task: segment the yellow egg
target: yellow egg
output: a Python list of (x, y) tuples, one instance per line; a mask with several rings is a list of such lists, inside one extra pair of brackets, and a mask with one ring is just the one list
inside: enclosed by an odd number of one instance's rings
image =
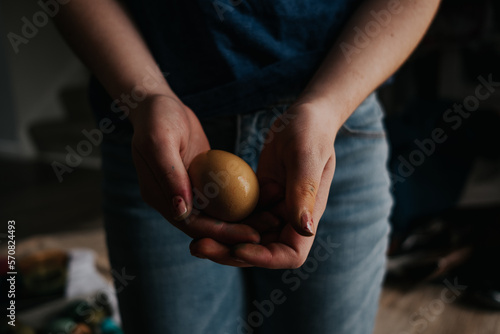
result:
[(232, 222), (240, 221), (249, 215), (253, 211), (257, 204), (259, 195), (259, 187), (256, 175), (252, 169), (243, 159), (229, 152), (218, 150), (209, 150), (198, 155), (194, 158), (189, 167), (188, 172), (193, 188), (193, 193), (194, 207), (215, 218), (223, 221)]

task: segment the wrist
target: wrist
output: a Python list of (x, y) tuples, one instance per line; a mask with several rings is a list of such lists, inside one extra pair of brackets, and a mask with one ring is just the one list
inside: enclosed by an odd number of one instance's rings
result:
[(180, 99), (173, 93), (165, 92), (158, 93), (154, 93), (148, 94), (133, 105), (128, 113), (128, 118), (134, 128), (143, 118), (143, 116), (150, 114), (150, 111), (155, 110), (165, 110), (165, 111), (179, 108), (179, 106), (184, 106)]
[(138, 114), (145, 110), (145, 106), (150, 105), (152, 102), (161, 97), (166, 97), (172, 100), (177, 100), (180, 104), (180, 100), (172, 90), (166, 80), (164, 75), (158, 67), (147, 66), (140, 72), (135, 68), (127, 71), (121, 76), (116, 78), (112, 83), (107, 85), (103, 83), (110, 95), (114, 98), (112, 106), (113, 111), (118, 110), (126, 115), (132, 123)]
[(306, 110), (322, 118), (323, 122), (328, 125), (329, 128), (334, 130), (336, 134), (347, 118), (343, 116), (348, 112), (345, 109), (345, 104), (341, 101), (336, 101), (332, 96), (316, 91), (306, 90), (300, 95), (294, 103), (293, 106), (300, 106)]

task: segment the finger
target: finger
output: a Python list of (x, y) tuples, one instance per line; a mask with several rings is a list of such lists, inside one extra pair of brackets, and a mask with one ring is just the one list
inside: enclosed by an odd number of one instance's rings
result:
[(276, 230), (278, 231), (273, 231), (261, 233), (261, 239), (260, 244), (265, 245), (269, 244), (273, 242), (277, 242), (279, 241), (280, 233), (282, 231)]
[(261, 233), (266, 231), (275, 230), (279, 228), (284, 223), (276, 215), (271, 212), (267, 211), (262, 211), (255, 213), (243, 220), (241, 223), (250, 226), (256, 230)]
[(154, 145), (150, 145), (146, 148), (140, 150), (136, 148), (136, 154), (141, 156), (143, 160), (147, 165), (163, 194), (163, 198), (164, 202), (161, 206), (167, 209), (163, 212), (167, 219), (171, 221), (179, 221), (185, 219), (191, 213), (192, 205), (192, 200), (191, 185), (187, 171), (181, 158), (178, 150), (174, 149), (176, 143), (168, 142), (170, 144), (162, 148)]
[[(243, 224), (229, 223), (216, 220), (207, 216), (200, 212), (195, 212), (184, 220), (180, 221), (171, 220), (165, 212), (164, 201), (164, 195), (158, 186), (153, 186), (156, 180), (146, 164), (140, 156), (135, 159), (142, 192), (148, 204), (155, 208), (168, 220), (175, 226), (192, 238), (210, 237), (221, 242), (229, 244), (234, 244), (242, 242), (260, 242), (260, 235), (255, 229), (248, 225)], [(145, 184), (148, 189), (143, 189)]]
[(255, 266), (272, 269), (299, 268), (306, 259), (313, 242), (313, 238), (306, 238), (300, 235), (289, 225), (285, 226), (278, 242), (272, 242), (268, 244), (256, 244), (246, 243), (237, 245), (232, 248), (233, 257)]
[(321, 217), (324, 212), (326, 207), (331, 186), (334, 174), (335, 168), (335, 155), (333, 155), (327, 162), (323, 171), (323, 174), (321, 178), (321, 182), (318, 191), (316, 195), (315, 208), (314, 207), (313, 217)]
[(229, 223), (213, 219), (200, 213), (195, 213), (183, 221), (175, 224), (178, 227), (191, 237), (195, 239), (206, 237), (210, 238), (222, 243), (229, 244), (234, 244), (244, 242), (256, 243), (260, 242), (260, 233), (248, 225), (236, 223)]
[(314, 157), (304, 154), (303, 157), (299, 156), (287, 162), (286, 177), (286, 204), (289, 211), (290, 222), (297, 232), (304, 236), (312, 236), (315, 229), (312, 212), (313, 214), (318, 189), (323, 171), (324, 166), (318, 163)]
[(238, 267), (251, 267), (252, 265), (248, 264), (241, 260), (232, 257), (230, 248), (226, 245), (219, 243), (213, 239), (207, 238), (191, 241), (190, 247), (190, 251), (192, 255), (200, 258), (204, 258), (220, 264)]
[(259, 203), (259, 207), (265, 208), (269, 206), (274, 204), (285, 197), (285, 190), (283, 186), (280, 185), (274, 181), (266, 178), (259, 179), (260, 188)]
[(238, 259), (249, 265), (271, 269), (283, 269), (298, 268), (304, 262), (300, 259), (300, 255), (293, 249), (286, 245), (279, 243), (271, 243), (267, 245), (253, 244), (246, 243), (235, 246), (232, 250), (233, 257)]

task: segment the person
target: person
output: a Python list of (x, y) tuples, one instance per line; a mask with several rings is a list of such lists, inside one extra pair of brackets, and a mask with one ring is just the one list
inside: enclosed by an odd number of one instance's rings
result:
[[(373, 329), (384, 268), (391, 200), (386, 162), (388, 149), (381, 120), (383, 112), (373, 91), (403, 63), (423, 36), (436, 11), (439, 1), (382, 0), (302, 0), (257, 1), (225, 0), (158, 1), (74, 0), (63, 5), (54, 19), (63, 36), (95, 76), (90, 89), (91, 102), (101, 128), (106, 135), (102, 146), (105, 229), (112, 268), (121, 275), (115, 278), (124, 333), (369, 333)], [(193, 193), (187, 172), (193, 157), (211, 147), (235, 151), (256, 169), (261, 191), (259, 209), (241, 224), (217, 221), (192, 208), (199, 199)]]

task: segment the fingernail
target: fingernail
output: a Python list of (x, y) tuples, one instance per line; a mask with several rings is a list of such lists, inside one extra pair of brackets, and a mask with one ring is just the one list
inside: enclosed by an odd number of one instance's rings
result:
[(313, 226), (313, 221), (311, 213), (308, 211), (304, 211), (301, 217), (301, 227), (305, 235), (311, 236), (314, 235)]
[(186, 204), (184, 200), (181, 196), (174, 196), (172, 201), (174, 214), (174, 219), (178, 221), (185, 219), (188, 215), (188, 212)]

